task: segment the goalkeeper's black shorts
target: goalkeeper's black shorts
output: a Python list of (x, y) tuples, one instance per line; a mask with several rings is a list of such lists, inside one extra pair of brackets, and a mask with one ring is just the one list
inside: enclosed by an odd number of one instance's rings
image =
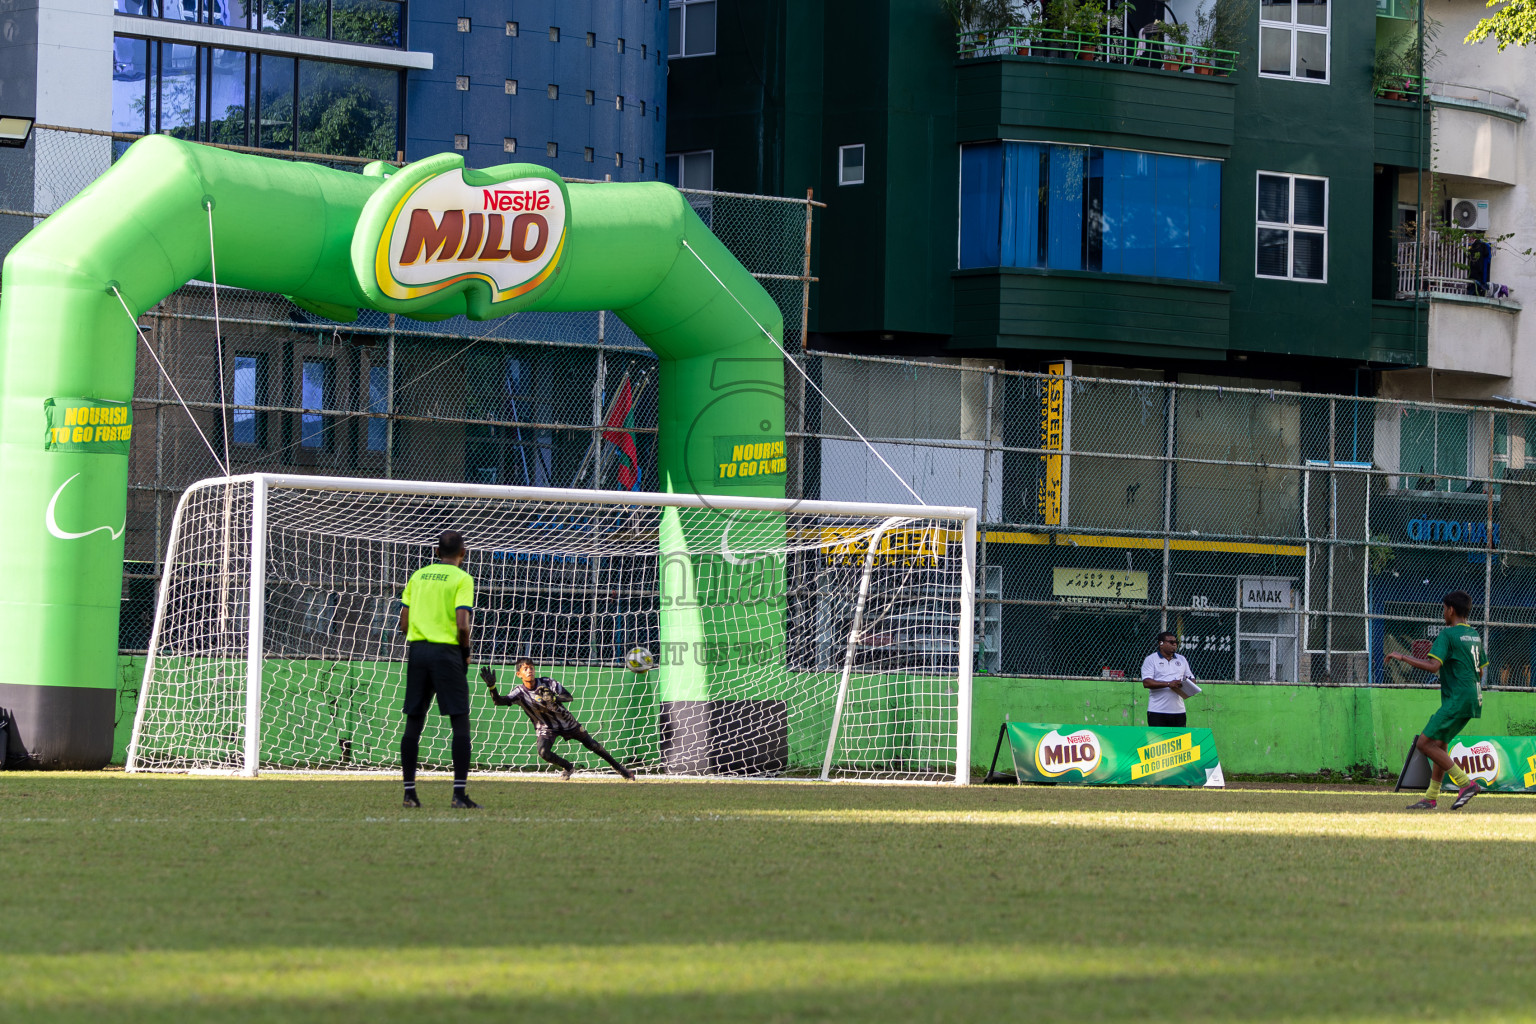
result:
[(425, 715), (429, 709), (435, 693), (440, 715), (449, 716), (469, 713), (469, 696), (465, 662), (459, 645), (419, 641), (409, 643), (409, 652), (404, 713), (408, 716)]

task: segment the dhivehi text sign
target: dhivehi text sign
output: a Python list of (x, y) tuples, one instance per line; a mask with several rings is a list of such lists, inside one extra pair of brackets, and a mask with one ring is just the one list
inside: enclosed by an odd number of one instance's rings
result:
[(1123, 570), (1081, 569), (1062, 567), (1053, 567), (1053, 596), (1067, 598), (1087, 599), (1146, 600), (1148, 595), (1148, 575), (1145, 571)]
[(1208, 729), (1184, 729), (1120, 726), (1076, 726), (1030, 723), (1008, 723), (1006, 728), (1019, 782), (1100, 785), (1142, 785), (1196, 787), (1224, 787), (1224, 778), (1212, 732)]

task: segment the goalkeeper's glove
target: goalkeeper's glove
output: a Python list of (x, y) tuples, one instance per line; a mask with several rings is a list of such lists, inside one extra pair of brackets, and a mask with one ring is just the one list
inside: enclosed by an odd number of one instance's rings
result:
[(480, 677), (488, 688), (494, 690), (497, 685), (497, 679), (493, 670), (488, 666), (482, 666), (479, 672)]

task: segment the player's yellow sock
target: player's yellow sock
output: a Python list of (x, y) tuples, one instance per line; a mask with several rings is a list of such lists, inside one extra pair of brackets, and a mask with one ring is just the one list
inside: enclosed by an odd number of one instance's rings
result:
[(1443, 780), (1441, 779), (1432, 778), (1429, 783), (1425, 799), (1436, 800), (1440, 794)]
[(1460, 767), (1453, 764), (1453, 766), (1446, 771), (1446, 775), (1455, 786), (1459, 789), (1466, 786), (1469, 780), (1467, 775)]

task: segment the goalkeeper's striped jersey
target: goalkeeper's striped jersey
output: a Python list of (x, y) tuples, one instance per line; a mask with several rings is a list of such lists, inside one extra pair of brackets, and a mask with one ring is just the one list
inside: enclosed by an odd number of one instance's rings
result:
[(492, 698), (498, 706), (518, 705), (525, 712), (537, 730), (562, 734), (580, 731), (582, 727), (565, 705), (573, 699), (572, 694), (561, 684), (549, 677), (536, 677), (532, 691), (519, 681), (512, 688), (512, 692), (505, 695), (493, 691)]

